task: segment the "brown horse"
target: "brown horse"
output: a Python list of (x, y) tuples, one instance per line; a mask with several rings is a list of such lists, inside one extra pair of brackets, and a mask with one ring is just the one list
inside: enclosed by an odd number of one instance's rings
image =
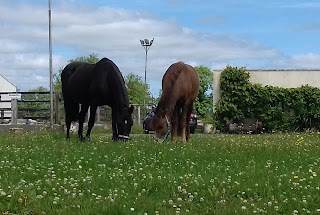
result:
[(151, 126), (155, 132), (154, 139), (162, 142), (166, 140), (170, 132), (172, 132), (171, 139), (175, 140), (178, 136), (181, 137), (183, 142), (187, 142), (190, 134), (189, 125), (190, 115), (192, 111), (194, 101), (197, 97), (199, 92), (199, 78), (197, 73), (192, 66), (189, 65), (182, 62), (178, 62), (171, 65), (167, 70), (162, 79), (162, 94), (156, 109), (155, 115), (152, 120)]

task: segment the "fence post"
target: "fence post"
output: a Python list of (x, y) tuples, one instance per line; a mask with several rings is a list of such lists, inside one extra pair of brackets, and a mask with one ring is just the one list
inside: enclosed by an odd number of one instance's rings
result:
[(11, 102), (11, 111), (12, 109), (11, 120), (12, 124), (17, 124), (18, 106), (17, 108), (17, 99), (12, 99)]
[(55, 122), (56, 124), (60, 123), (59, 108), (59, 93), (55, 93), (54, 95), (55, 95), (54, 99), (54, 103), (55, 117)]
[(138, 106), (138, 123), (140, 126), (141, 122), (140, 110), (140, 106)]
[(4, 110), (2, 108), (1, 113), (1, 121), (0, 122), (3, 123), (4, 121)]
[(101, 117), (100, 108), (98, 105), (96, 113), (96, 121), (97, 123), (101, 123)]

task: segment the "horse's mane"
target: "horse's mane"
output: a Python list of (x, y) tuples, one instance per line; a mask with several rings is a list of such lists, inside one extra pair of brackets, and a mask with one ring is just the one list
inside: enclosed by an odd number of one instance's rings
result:
[(159, 101), (159, 106), (164, 108), (172, 95), (173, 89), (173, 87), (180, 74), (185, 66), (186, 66), (184, 62), (183, 62), (180, 61), (176, 63), (171, 65), (166, 72), (163, 78), (162, 83), (162, 93), (161, 97)]
[(171, 91), (173, 87), (181, 72), (185, 66), (186, 65), (182, 62), (180, 61), (176, 63), (169, 67), (164, 77), (162, 82), (162, 86), (163, 90), (167, 90)]
[[(112, 66), (114, 73), (113, 71), (113, 75), (116, 79), (119, 84), (116, 84), (112, 85), (113, 89), (118, 93), (119, 93), (119, 98), (116, 98), (120, 100), (120, 104), (119, 104), (121, 108), (129, 108), (129, 101), (124, 79), (121, 72), (115, 63), (111, 60), (107, 58), (104, 58), (100, 60), (102, 61), (106, 61), (110, 66)], [(113, 81), (112, 81), (112, 82), (116, 83)], [(116, 95), (118, 94), (113, 94)]]

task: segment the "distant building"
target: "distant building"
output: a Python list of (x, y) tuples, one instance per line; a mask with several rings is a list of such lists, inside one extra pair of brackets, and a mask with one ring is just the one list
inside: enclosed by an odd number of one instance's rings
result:
[[(16, 92), (17, 90), (16, 86), (15, 86), (9, 81), (0, 74), (0, 119), (1, 117), (1, 109), (6, 109), (10, 108), (11, 110), (11, 102), (9, 101), (12, 99), (8, 96), (10, 95), (5, 93), (9, 92), (8, 93)], [(5, 118), (6, 117), (11, 117), (11, 111), (7, 111), (7, 110), (3, 112)], [(4, 92), (5, 94), (3, 94)]]

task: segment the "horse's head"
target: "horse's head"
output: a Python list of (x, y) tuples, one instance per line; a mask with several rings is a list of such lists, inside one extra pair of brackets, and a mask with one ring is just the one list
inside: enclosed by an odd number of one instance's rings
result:
[(169, 134), (170, 134), (171, 129), (170, 122), (166, 114), (166, 110), (164, 110), (160, 108), (160, 109), (156, 111), (156, 113), (152, 119), (151, 123), (151, 127), (154, 131), (154, 140), (159, 142), (163, 142), (167, 139)]
[(132, 116), (133, 110), (134, 109), (133, 106), (130, 106), (130, 108), (123, 108), (120, 113), (119, 118), (117, 121), (116, 126), (116, 128), (117, 136), (113, 138), (116, 140), (120, 139), (121, 140), (129, 140), (129, 136), (131, 132), (131, 128), (133, 124)]

